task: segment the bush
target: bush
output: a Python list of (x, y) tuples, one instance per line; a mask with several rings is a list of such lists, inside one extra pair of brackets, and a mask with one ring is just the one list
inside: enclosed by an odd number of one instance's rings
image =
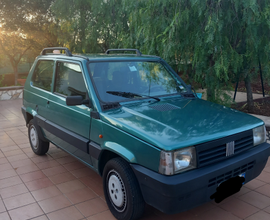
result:
[(5, 76), (5, 75), (1, 75), (0, 80), (0, 87), (4, 86), (2, 84), (3, 80), (4, 82)]
[[(14, 85), (15, 81), (15, 77), (13, 73), (9, 74), (2, 74), (2, 79), (0, 74), (0, 86), (2, 87), (6, 86), (10, 86)], [(19, 74), (18, 77), (19, 78), (24, 79), (22, 78), (27, 78), (28, 73), (21, 73), (23, 74)]]

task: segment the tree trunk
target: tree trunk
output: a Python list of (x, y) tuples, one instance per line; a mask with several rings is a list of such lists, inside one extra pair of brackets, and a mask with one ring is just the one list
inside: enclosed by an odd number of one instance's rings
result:
[(248, 112), (252, 112), (254, 107), (253, 97), (252, 93), (251, 82), (250, 77), (248, 74), (245, 79), (245, 85), (247, 93), (247, 102)]
[(206, 80), (207, 94), (207, 100), (210, 101), (214, 102), (216, 98), (215, 95), (215, 87), (217, 87), (213, 84), (215, 84), (215, 78), (214, 73), (215, 75), (213, 68), (215, 63), (213, 59), (213, 55), (211, 53), (209, 64), (210, 69), (211, 69), (207, 76)]
[(212, 88), (212, 86), (208, 86), (207, 89), (207, 100), (210, 101), (214, 102), (216, 97), (215, 96), (215, 90), (216, 89)]
[(80, 38), (80, 52), (82, 53), (86, 53), (84, 52), (85, 48), (84, 46), (85, 44), (86, 38), (86, 34), (85, 30), (87, 25), (86, 22), (86, 12), (84, 3), (81, 3), (80, 10), (80, 24), (81, 28), (79, 32)]
[(15, 81), (14, 80), (15, 86), (17, 86), (18, 72), (18, 66), (13, 66), (13, 69)]

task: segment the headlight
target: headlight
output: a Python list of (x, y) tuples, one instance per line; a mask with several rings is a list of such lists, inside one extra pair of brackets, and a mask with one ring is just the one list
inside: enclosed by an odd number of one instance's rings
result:
[(160, 157), (160, 161), (159, 172), (166, 175), (171, 175), (185, 171), (196, 168), (197, 164), (195, 147), (187, 147), (189, 148), (185, 148), (178, 151), (171, 151), (167, 152), (165, 151), (161, 151)]
[(253, 140), (254, 146), (258, 145), (262, 143), (266, 142), (266, 132), (265, 125), (258, 127), (253, 129)]

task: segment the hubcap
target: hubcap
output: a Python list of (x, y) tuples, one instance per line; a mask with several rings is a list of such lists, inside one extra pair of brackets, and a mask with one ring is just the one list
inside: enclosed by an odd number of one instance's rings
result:
[(108, 187), (108, 191), (110, 199), (112, 202), (112, 203), (117, 211), (122, 212), (125, 210), (126, 206), (126, 193), (124, 185), (122, 180), (120, 176), (117, 172), (113, 170), (114, 171), (109, 172), (107, 178), (108, 176), (108, 183), (107, 181)]
[(37, 149), (38, 145), (38, 138), (36, 130), (34, 126), (32, 125), (30, 128), (30, 140), (33, 147), (33, 148)]

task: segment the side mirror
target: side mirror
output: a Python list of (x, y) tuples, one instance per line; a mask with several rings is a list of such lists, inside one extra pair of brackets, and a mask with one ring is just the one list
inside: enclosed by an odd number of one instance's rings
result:
[(68, 96), (66, 99), (66, 103), (68, 106), (72, 106), (79, 105), (83, 104), (83, 97), (81, 96)]

